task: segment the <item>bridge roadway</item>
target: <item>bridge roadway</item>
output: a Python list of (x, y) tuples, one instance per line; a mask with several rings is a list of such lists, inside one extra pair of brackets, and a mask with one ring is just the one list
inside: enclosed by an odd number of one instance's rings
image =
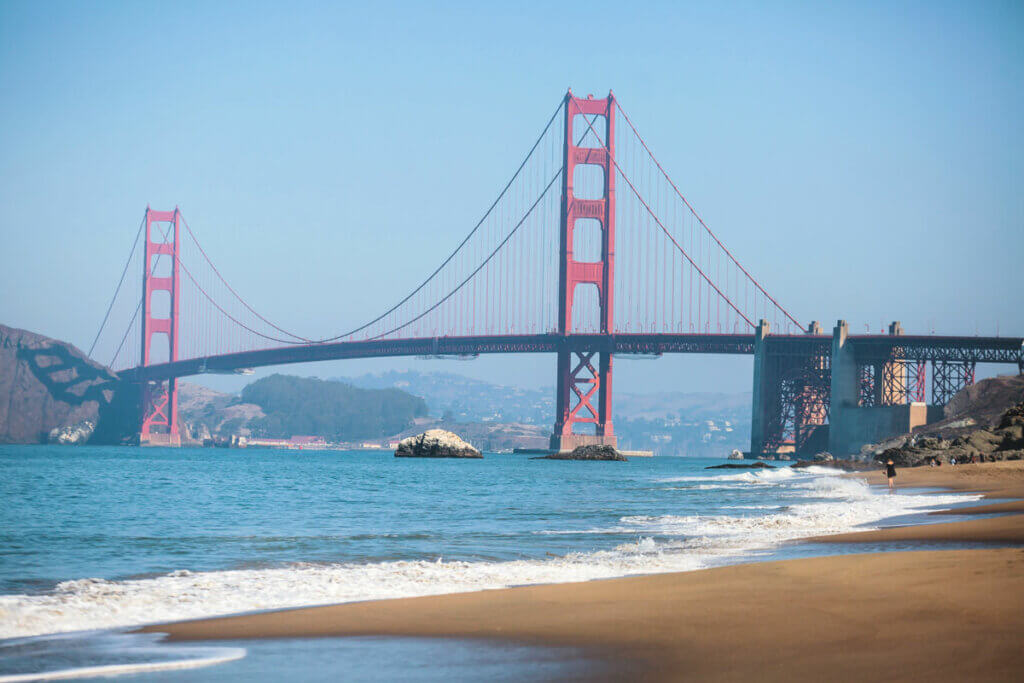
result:
[[(754, 334), (696, 334), (624, 333), (620, 334), (559, 334), (415, 338), (355, 341), (288, 346), (203, 357), (132, 368), (117, 373), (122, 379), (141, 382), (267, 366), (346, 359), (388, 357), (522, 353), (553, 353), (562, 350), (627, 354), (691, 353), (753, 355), (755, 350)], [(917, 335), (850, 335), (858, 362), (897, 358), (906, 360), (999, 363), (1015, 364), (1024, 373), (1024, 338)], [(770, 335), (766, 340), (771, 345), (802, 347), (821, 344), (823, 352), (832, 345), (832, 335)]]

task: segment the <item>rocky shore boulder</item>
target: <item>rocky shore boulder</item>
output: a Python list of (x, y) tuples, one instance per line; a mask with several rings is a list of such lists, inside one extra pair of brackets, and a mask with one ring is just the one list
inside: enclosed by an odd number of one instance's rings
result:
[(69, 445), (79, 445), (87, 443), (95, 430), (95, 423), (89, 420), (83, 420), (75, 424), (53, 429), (49, 432), (48, 442), (52, 444)]
[(855, 458), (861, 462), (876, 463), (892, 459), (898, 467), (911, 467), (925, 465), (933, 462), (948, 463), (955, 459), (957, 463), (982, 462), (1024, 459), (1024, 375), (1007, 375), (982, 380), (959, 391), (945, 406), (943, 419), (915, 429), (914, 433), (898, 436), (873, 444), (866, 444)]
[(1024, 458), (1024, 403), (1019, 403), (1005, 410), (995, 426), (987, 428), (979, 428), (963, 432), (952, 438), (916, 435), (904, 438), (901, 442), (886, 448), (876, 459), (883, 461), (890, 459), (899, 467), (913, 467), (927, 464), (933, 461), (948, 463), (954, 458), (959, 464), (973, 461), (988, 462), (1006, 460), (1018, 460)]
[(615, 461), (627, 461), (627, 458), (613, 447), (605, 445), (586, 445), (577, 447), (572, 451), (567, 451), (555, 453), (538, 459), (563, 460)]
[(482, 458), (482, 453), (453, 432), (439, 429), (432, 429), (417, 435), (401, 440), (395, 452), (395, 457), (448, 458)]
[(839, 470), (848, 472), (867, 471), (877, 469), (878, 464), (854, 460), (838, 459), (831, 460), (801, 460), (792, 465), (792, 469), (800, 469), (810, 467), (821, 467)]

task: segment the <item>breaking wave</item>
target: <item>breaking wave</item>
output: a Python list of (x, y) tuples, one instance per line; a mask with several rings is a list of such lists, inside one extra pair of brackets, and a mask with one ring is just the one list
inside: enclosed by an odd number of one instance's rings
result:
[(770, 505), (737, 505), (716, 508), (721, 511), (735, 510), (740, 514), (622, 516), (614, 526), (584, 530), (544, 530), (539, 534), (590, 534), (632, 537), (636, 540), (606, 549), (547, 558), (492, 562), (480, 561), (412, 560), (369, 563), (297, 564), (274, 568), (191, 572), (184, 569), (156, 577), (115, 581), (93, 578), (65, 581), (45, 595), (0, 595), (0, 639), (100, 628), (115, 628), (218, 615), (310, 605), (464, 592), (530, 584), (572, 582), (631, 575), (693, 570), (737, 561), (745, 556), (794, 539), (867, 528), (886, 518), (978, 498), (964, 495), (887, 495), (876, 493), (860, 480), (836, 477), (830, 470), (815, 468), (801, 472), (783, 469), (703, 477), (676, 477), (659, 482), (705, 482), (703, 486), (780, 487)]

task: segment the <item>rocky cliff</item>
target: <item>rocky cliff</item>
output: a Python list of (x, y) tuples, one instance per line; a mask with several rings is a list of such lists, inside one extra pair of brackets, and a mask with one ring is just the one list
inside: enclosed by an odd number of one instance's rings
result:
[(135, 405), (128, 390), (121, 390), (121, 383), (115, 373), (90, 359), (77, 348), (69, 344), (27, 331), (0, 325), (0, 443), (45, 443), (53, 430), (66, 434), (79, 434), (76, 442), (86, 439), (95, 442), (118, 442), (132, 420), (131, 408), (125, 413), (125, 407)]
[(1009, 460), (1024, 459), (1024, 375), (995, 377), (983, 380), (958, 392), (944, 409), (945, 419), (917, 428), (913, 433), (863, 447), (860, 460), (893, 460), (897, 466), (905, 467), (926, 464), (933, 461), (948, 462), (955, 458), (958, 462)]

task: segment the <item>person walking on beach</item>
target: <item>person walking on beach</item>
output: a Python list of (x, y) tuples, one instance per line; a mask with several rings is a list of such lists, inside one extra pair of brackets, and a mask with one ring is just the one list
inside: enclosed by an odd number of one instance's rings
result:
[(886, 464), (886, 475), (888, 482), (888, 487), (890, 491), (894, 490), (894, 484), (896, 475), (896, 471), (893, 460), (889, 459)]

